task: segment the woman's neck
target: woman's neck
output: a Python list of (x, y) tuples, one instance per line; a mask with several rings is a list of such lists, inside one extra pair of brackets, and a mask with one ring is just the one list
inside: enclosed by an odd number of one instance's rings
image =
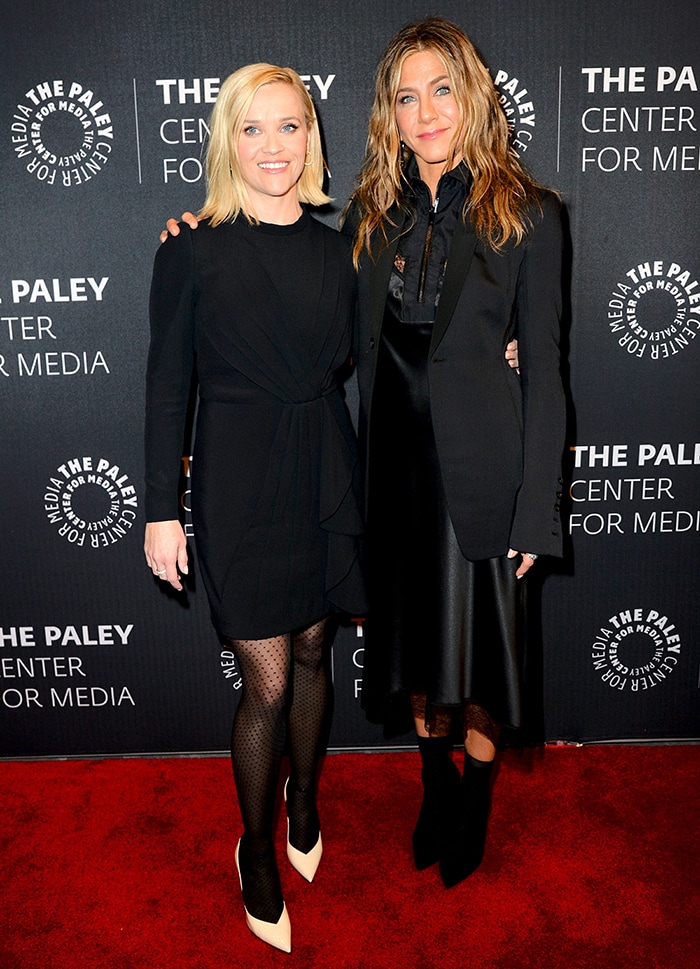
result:
[(297, 222), (303, 212), (298, 200), (295, 196), (290, 198), (284, 197), (280, 198), (272, 197), (265, 199), (256, 199), (255, 204), (251, 206), (252, 211), (250, 213), (256, 220), (270, 224), (289, 225)]
[(447, 161), (435, 164), (428, 164), (417, 158), (416, 159), (419, 175), (430, 191), (432, 201), (434, 202), (436, 197), (438, 186), (443, 175), (449, 170), (454, 170), (461, 162), (463, 156), (459, 155), (454, 159), (453, 165), (448, 170)]

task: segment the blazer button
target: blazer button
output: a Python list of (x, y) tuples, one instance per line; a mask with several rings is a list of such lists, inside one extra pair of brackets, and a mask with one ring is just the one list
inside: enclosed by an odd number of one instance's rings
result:
[(376, 345), (375, 340), (374, 338), (371, 338), (369, 342), (369, 345), (370, 349), (374, 349)]

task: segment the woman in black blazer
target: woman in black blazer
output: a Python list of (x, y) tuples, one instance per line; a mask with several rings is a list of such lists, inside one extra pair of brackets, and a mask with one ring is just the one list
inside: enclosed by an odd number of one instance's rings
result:
[[(360, 429), (366, 464), (367, 556), (371, 607), (367, 627), (364, 688), (369, 710), (397, 695), (409, 696), (422, 758), (424, 797), (413, 839), (415, 862), (420, 870), (438, 861), (445, 886), (457, 884), (481, 864), (489, 805), (489, 777), (501, 726), (519, 728), (523, 723), (522, 652), (525, 576), (539, 554), (561, 555), (559, 507), (564, 426), (564, 400), (559, 370), (561, 231), (558, 197), (534, 183), (522, 169), (510, 145), (508, 127), (490, 75), (467, 36), (453, 24), (434, 18), (403, 29), (390, 43), (379, 65), (365, 162), (346, 212), (344, 231), (354, 237), (354, 257), (360, 273), (356, 355), (361, 402)], [(459, 711), (466, 746), (463, 778), (450, 757), (452, 720)], [(519, 340), (520, 371), (509, 368), (503, 352), (513, 336)]]

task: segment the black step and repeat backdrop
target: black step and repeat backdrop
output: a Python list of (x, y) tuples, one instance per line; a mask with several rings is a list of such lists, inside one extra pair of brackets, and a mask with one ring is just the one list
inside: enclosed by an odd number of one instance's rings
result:
[[(221, 80), (241, 64), (263, 59), (293, 66), (305, 78), (320, 114), (337, 208), (322, 218), (334, 223), (362, 159), (375, 63), (386, 41), (404, 22), (437, 12), (460, 23), (476, 42), (491, 69), (521, 157), (539, 179), (563, 193), (571, 243), (570, 324), (566, 341), (570, 410), (567, 468), (569, 540), (566, 560), (542, 584), (546, 736), (564, 741), (698, 738), (698, 699), (700, 608), (700, 406), (700, 253), (698, 242), (700, 143), (700, 32), (696, 0), (597, 0), (389, 2), (385, 0), (311, 0), (264, 5), (230, 0), (21, 0), (3, 0), (0, 177), (3, 207), (0, 277), (0, 393), (2, 401), (0, 608), (0, 757), (224, 750), (241, 684), (234, 657), (217, 643), (196, 572), (185, 597), (176, 597), (156, 582), (143, 563), (142, 415), (148, 291), (153, 256), (164, 219), (201, 203), (208, 116)], [(352, 623), (340, 631), (334, 650), (336, 709), (331, 745), (342, 750), (388, 743), (361, 711), (362, 638)], [(183, 458), (183, 507), (187, 511), (189, 462)]]

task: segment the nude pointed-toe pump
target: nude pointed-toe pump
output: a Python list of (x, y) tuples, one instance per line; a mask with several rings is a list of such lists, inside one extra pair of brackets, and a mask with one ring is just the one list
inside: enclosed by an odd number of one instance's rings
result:
[[(312, 882), (319, 865), (323, 851), (322, 840), (320, 830), (316, 843), (309, 851), (305, 853), (296, 848), (291, 844), (289, 836), (289, 817), (287, 817), (287, 855), (291, 864), (308, 882)], [(284, 789), (285, 804), (287, 800), (287, 791), (288, 779)]]
[[(276, 923), (269, 922), (256, 918), (249, 913), (244, 904), (246, 923), (251, 932), (262, 941), (287, 953), (291, 952), (291, 925), (285, 902), (283, 908), (281, 915)], [(236, 849), (235, 859), (242, 891), (243, 885), (239, 859), (240, 839)]]

